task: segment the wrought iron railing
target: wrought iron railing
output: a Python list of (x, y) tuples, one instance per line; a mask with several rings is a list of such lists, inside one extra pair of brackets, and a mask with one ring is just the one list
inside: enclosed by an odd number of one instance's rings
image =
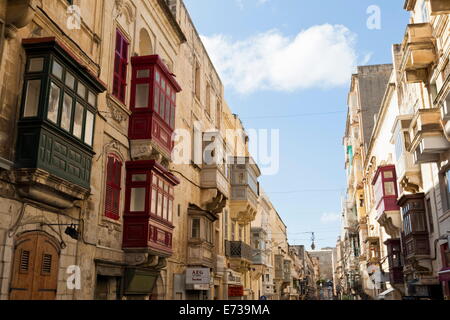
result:
[(245, 259), (251, 261), (252, 259), (252, 248), (247, 244), (241, 241), (226, 241), (226, 256), (230, 258), (240, 258)]

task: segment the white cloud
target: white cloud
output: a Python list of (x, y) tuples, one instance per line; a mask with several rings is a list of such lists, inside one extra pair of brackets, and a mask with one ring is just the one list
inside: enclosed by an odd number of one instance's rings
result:
[(327, 223), (332, 223), (340, 221), (341, 217), (340, 214), (334, 213), (323, 213), (320, 219), (322, 223), (329, 224)]
[(355, 48), (356, 35), (344, 26), (325, 24), (311, 27), (298, 33), (294, 38), (287, 37), (277, 30), (271, 30), (241, 41), (235, 41), (231, 38), (223, 35), (202, 36), (203, 41), (213, 61), (225, 84), (242, 93), (250, 93), (260, 90), (291, 91), (319, 87), (323, 88), (347, 85), (351, 75), (357, 64), (358, 57)]

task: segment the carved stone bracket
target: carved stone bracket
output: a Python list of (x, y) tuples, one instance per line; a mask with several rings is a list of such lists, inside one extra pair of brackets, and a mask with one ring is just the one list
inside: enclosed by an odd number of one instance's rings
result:
[(158, 256), (148, 252), (144, 252), (140, 253), (136, 252), (134, 253), (130, 252), (126, 254), (125, 262), (130, 266), (137, 266), (147, 268), (151, 268), (158, 271), (165, 268), (167, 265), (167, 261), (165, 257)]

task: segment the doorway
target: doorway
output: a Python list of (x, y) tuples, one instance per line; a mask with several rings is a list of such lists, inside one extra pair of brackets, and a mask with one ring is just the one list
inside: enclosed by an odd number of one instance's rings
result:
[(17, 239), (14, 251), (14, 256), (12, 274), (12, 279), (10, 289), (10, 300), (53, 300), (56, 298), (60, 249), (58, 243), (44, 232), (31, 232), (23, 235)]

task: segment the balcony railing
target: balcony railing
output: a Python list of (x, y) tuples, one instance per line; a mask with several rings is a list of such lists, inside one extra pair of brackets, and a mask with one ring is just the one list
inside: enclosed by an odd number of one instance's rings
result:
[(249, 261), (253, 260), (252, 259), (253, 252), (251, 247), (247, 244), (241, 241), (226, 241), (226, 256), (229, 258), (233, 258), (244, 259)]

